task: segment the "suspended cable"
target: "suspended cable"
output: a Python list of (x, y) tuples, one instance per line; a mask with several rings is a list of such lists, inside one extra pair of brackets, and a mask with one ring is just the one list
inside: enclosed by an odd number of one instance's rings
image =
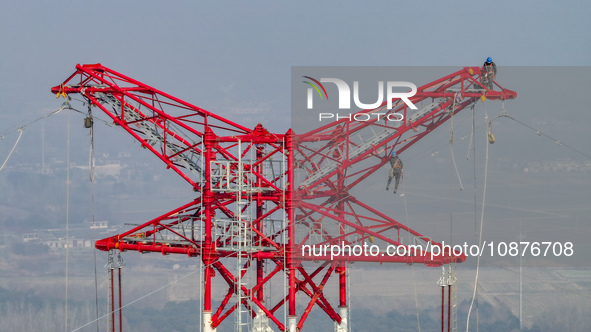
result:
[[(476, 127), (475, 106), (473, 103), (472, 112), (472, 124), (471, 141), (473, 156), (473, 192), (474, 214), (474, 237), (475, 243), (478, 239), (478, 215), (477, 210), (478, 212), (477, 203), (477, 177), (476, 173), (477, 169), (476, 162), (476, 146), (475, 139)], [(475, 299), (476, 297), (476, 305), (477, 317), (478, 315), (478, 293), (476, 288)]]
[[(456, 318), (457, 320), (456, 294), (455, 296), (456, 289), (454, 285), (457, 280), (455, 273), (455, 267), (453, 263), (449, 263), (448, 268), (449, 275), (447, 276), (447, 280), (443, 280), (442, 284), (447, 285), (448, 289), (448, 331), (456, 331), (457, 327)], [(450, 148), (451, 158), (449, 187), (450, 209), (450, 243), (453, 243), (453, 236), (454, 232), (453, 228), (454, 208), (454, 197), (453, 170), (454, 168), (460, 184), (460, 190), (464, 190), (458, 169), (455, 161), (453, 145), (453, 123), (450, 128)], [(443, 277), (445, 278), (445, 267)], [(451, 325), (453, 320), (453, 326)], [(452, 292), (454, 293), (452, 297)], [(474, 106), (473, 102), (472, 106)]]
[[(65, 101), (59, 109), (53, 111), (41, 117), (35, 119), (23, 125), (13, 129), (10, 129), (1, 134), (0, 135), (0, 139), (4, 139), (4, 137), (15, 132), (20, 131), (33, 124), (39, 121), (50, 117), (59, 113), (63, 110), (70, 110), (82, 114), (86, 114), (85, 112), (72, 108), (69, 102)], [(95, 119), (109, 126), (112, 126), (112, 123), (103, 119), (92, 117)]]
[[(483, 195), (482, 200), (479, 232), (478, 241), (478, 246), (481, 247), (483, 230), (484, 210), (486, 195), (487, 183), (488, 171), (489, 149), (488, 144), (486, 144), (485, 155), (485, 168), (484, 172)], [(477, 293), (478, 284), (479, 278), (480, 256), (479, 254), (477, 260), (473, 294), (467, 317), (466, 332), (470, 331), (469, 330), (470, 317), (471, 313)], [(485, 109), (485, 122), (488, 123), (488, 117)], [(477, 318), (476, 325), (478, 330), (478, 315), (477, 313)], [(486, 135), (488, 142), (488, 131)]]
[[(96, 221), (95, 215), (96, 215), (95, 195), (94, 172), (95, 159), (94, 158), (94, 127), (92, 121), (92, 116), (91, 109), (89, 103), (88, 110), (88, 115), (91, 120), (90, 123), (90, 133), (89, 172), (89, 176), (91, 184), (91, 214), (92, 230), (91, 234), (92, 238), (93, 245), (96, 241), (95, 231)], [(98, 319), (99, 315), (98, 294), (98, 282), (97, 261), (97, 257), (96, 250), (93, 250), (94, 272), (95, 294), (95, 313), (97, 320), (96, 331), (99, 332), (99, 328)]]
[(119, 312), (119, 332), (122, 332), (122, 325), (123, 321), (122, 316), (122, 282), (121, 271), (124, 264), (123, 265), (123, 260), (121, 255), (121, 251), (119, 251), (118, 254), (118, 298), (119, 304), (118, 302)]
[[(94, 177), (95, 175), (94, 170), (95, 166), (94, 149), (94, 131), (93, 126), (91, 123), (90, 130), (90, 136), (89, 167), (89, 174), (90, 182), (94, 184)], [(90, 117), (90, 118), (92, 122), (92, 117)]]
[(505, 117), (506, 117), (530, 129), (535, 132), (538, 136), (544, 136), (554, 141), (557, 145), (564, 146), (588, 158), (591, 158), (591, 155), (581, 151), (559, 140), (544, 133), (539, 130), (532, 127), (522, 122), (507, 114), (500, 114), (500, 115), (495, 118), (496, 119), (491, 120), (491, 122), (498, 118)]
[[(11, 134), (15, 132), (19, 132), (19, 135), (17, 139), (15, 144), (11, 150), (8, 156), (0, 167), (0, 172), (4, 168), (11, 155), (14, 151), (19, 142), (22, 135), (26, 127), (35, 123), (39, 121), (47, 118), (57, 114), (65, 109), (74, 111), (79, 113), (84, 114), (84, 113), (71, 107), (70, 103), (66, 101), (62, 105), (59, 109), (53, 111), (45, 115), (27, 123), (15, 129), (9, 130), (0, 135), (0, 139), (4, 139), (6, 135)], [(110, 123), (104, 120), (98, 119), (108, 125), (110, 125)], [(94, 164), (91, 166), (94, 167)]]
[(68, 286), (69, 264), (69, 220), (70, 186), (70, 112), (67, 112), (67, 135), (66, 158), (66, 227), (65, 248), (66, 252), (65, 263), (65, 318), (65, 331), (68, 332)]
[(64, 102), (60, 108), (45, 115), (16, 128), (11, 130), (9, 130), (0, 135), (0, 139), (1, 137), (3, 139), (6, 135), (19, 131), (36, 122), (54, 115), (59, 113), (60, 112), (65, 109), (71, 109), (71, 105), (67, 102)]
[[(4, 168), (9, 159), (17, 146), (21, 138), (24, 131), (24, 128), (19, 128), (18, 131), (19, 131), (19, 135), (14, 145), (9, 153), (7, 157), (0, 168), (0, 172)], [(2, 135), (2, 139), (4, 138)]]
[(454, 154), (453, 143), (450, 144), (451, 156), (451, 160), (452, 164), (455, 169), (456, 174), (459, 182), (460, 187), (459, 190), (462, 191), (464, 190), (462, 182), (459, 171), (456, 164)]
[[(450, 169), (449, 190), (450, 206), (449, 204), (450, 222), (450, 244), (453, 244), (453, 222), (454, 202), (454, 198), (453, 169), (455, 168), (456, 173), (459, 180), (460, 186), (460, 190), (463, 190), (461, 179), (455, 162), (453, 144), (453, 111), (452, 114), (450, 128), (450, 146), (451, 162)], [(450, 275), (448, 280), (443, 280), (442, 287), (447, 284), (448, 290), (448, 299), (450, 300), (448, 303), (448, 331), (450, 331), (451, 323), (451, 291), (452, 263), (449, 263), (449, 269)], [(444, 264), (443, 269), (444, 274), (443, 277), (445, 277), (445, 266)], [(442, 314), (443, 312), (443, 303), (442, 305)], [(442, 318), (442, 325), (443, 323), (443, 316)]]
[[(70, 113), (68, 112), (67, 128), (66, 175), (66, 227), (65, 248), (66, 252), (65, 281), (65, 331), (68, 331), (68, 311), (69, 307), (68, 303), (69, 297), (68, 290), (69, 278), (69, 223), (70, 179)], [(59, 113), (64, 110), (71, 110), (83, 114), (83, 112), (73, 108), (68, 101), (65, 101), (60, 108), (27, 123), (16, 129), (5, 131), (0, 137), (2, 140), (7, 135), (11, 134), (18, 131), (19, 135), (14, 145), (0, 168), (0, 171), (2, 171), (16, 148), (23, 134), (25, 128), (39, 121), (50, 117)], [(94, 136), (93, 125), (90, 128), (91, 143), (89, 159), (89, 174), (92, 185), (91, 193), (92, 199), (92, 223), (95, 223), (95, 207), (94, 168)], [(96, 252), (93, 250), (94, 256), (95, 288), (95, 300), (97, 321), (98, 321), (98, 282), (96, 264)], [(98, 120), (110, 126), (110, 123), (99, 118)], [(92, 122), (93, 118), (90, 113), (90, 103), (88, 103), (89, 109), (89, 115)], [(93, 243), (95, 240), (94, 232), (92, 233)], [(97, 332), (99, 331), (99, 327), (97, 323)]]
[[(114, 311), (118, 311), (154, 294), (170, 286), (179, 282), (179, 281), (184, 279), (199, 272), (199, 270), (194, 270), (196, 271), (191, 272), (186, 275), (174, 280), (167, 284), (144, 295), (122, 306)], [(75, 332), (80, 330), (96, 322), (101, 319), (111, 316), (113, 312), (108, 312), (98, 318), (91, 321), (87, 323), (72, 330), (71, 332)]]
[[(449, 140), (441, 140), (436, 143), (433, 143), (430, 147), (426, 147), (425, 149), (420, 152), (414, 153), (411, 155), (406, 157), (405, 160), (412, 161), (420, 160), (425, 157), (429, 155), (429, 156), (433, 157), (438, 154), (440, 150), (444, 148), (449, 144), (450, 144)], [(456, 129), (463, 126), (469, 119), (468, 117), (460, 119), (461, 120), (456, 119), (456, 123), (454, 131), (455, 132), (459, 131)], [(464, 140), (467, 136), (467, 134), (463, 134), (460, 138), (460, 140)]]
[(475, 103), (473, 103), (471, 108), (472, 110), (472, 128), (470, 137), (469, 144), (467, 152), (466, 159), (469, 160), (470, 150), (474, 145), (475, 148), (475, 145), (473, 143), (474, 139), (475, 125)]
[(451, 157), (452, 163), (455, 168), (456, 174), (457, 175), (460, 186), (460, 190), (463, 190), (463, 187), (461, 179), (455, 160), (453, 147), (454, 139), (453, 118), (455, 111), (455, 102), (457, 97), (458, 99), (458, 93), (456, 93), (453, 100), (451, 112), (450, 110), (450, 141), (449, 139), (451, 153)]
[(570, 289), (559, 286), (556, 282), (550, 282), (525, 274), (519, 272), (506, 267), (500, 267), (500, 268), (516, 274), (524, 276), (530, 279), (532, 279), (548, 285), (552, 286), (552, 288), (556, 288), (563, 292), (570, 293), (577, 296), (585, 298), (591, 300), (591, 296), (590, 296), (583, 292), (581, 292), (577, 290)]
[[(418, 331), (421, 332), (420, 319), (419, 304), (415, 273), (414, 264), (413, 260), (411, 255), (411, 269), (413, 277), (413, 282), (414, 292), (415, 302), (416, 314)], [(405, 193), (400, 195), (401, 197), (402, 195), (404, 204), (406, 216), (406, 224), (410, 227), (408, 210), (407, 205)], [(412, 244), (412, 236), (409, 232), (409, 244)]]

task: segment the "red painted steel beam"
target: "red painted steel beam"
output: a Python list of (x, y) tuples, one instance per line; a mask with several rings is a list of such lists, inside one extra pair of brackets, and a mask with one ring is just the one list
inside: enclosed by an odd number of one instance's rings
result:
[[(340, 323), (341, 319), (325, 296), (324, 287), (332, 276), (338, 276), (338, 304), (346, 307), (346, 262), (359, 261), (382, 263), (420, 263), (431, 266), (464, 261), (466, 256), (448, 250), (435, 258), (429, 252), (415, 253), (411, 256), (365, 256), (345, 255), (337, 257), (301, 255), (302, 246), (313, 243), (313, 235), (321, 239), (317, 244), (362, 244), (371, 237), (386, 245), (402, 246), (399, 242), (387, 236), (389, 231), (404, 232), (440, 248), (441, 244), (435, 242), (360, 201), (349, 192), (387, 162), (391, 151), (403, 152), (451, 118), (455, 114), (471, 105), (482, 97), (493, 100), (506, 100), (516, 98), (516, 92), (505, 89), (495, 82), (497, 90), (486, 89), (480, 82), (480, 68), (468, 67), (419, 87), (411, 100), (414, 104), (437, 101), (435, 107), (425, 114), (394, 128), (384, 121), (353, 122), (346, 120), (332, 122), (306, 133), (295, 134), (291, 129), (285, 134), (270, 133), (261, 124), (249, 129), (98, 64), (76, 65), (76, 71), (61, 84), (52, 88), (52, 93), (63, 95), (78, 93), (104, 113), (191, 185), (198, 197), (176, 209), (121, 234), (97, 241), (95, 245), (100, 250), (112, 250), (180, 254), (200, 258), (205, 265), (204, 278), (204, 311), (212, 312), (212, 281), (216, 274), (225, 280), (229, 289), (212, 318), (212, 327), (216, 327), (241, 305), (253, 316), (258, 306), (281, 331), (287, 330), (277, 311), (283, 306), (291, 317), (297, 314), (298, 293), (306, 295), (310, 300), (296, 325), (301, 329), (312, 307), (319, 307), (335, 322)], [(239, 199), (256, 208), (256, 217), (246, 223), (260, 250), (247, 253), (237, 253), (224, 247), (237, 242), (236, 236), (220, 237), (217, 219), (233, 220), (248, 207), (236, 208)], [(220, 191), (213, 185), (217, 172), (237, 172), (236, 162), (253, 154), (255, 159), (246, 161), (243, 168), (252, 178), (232, 176), (215, 183), (235, 186), (253, 181), (260, 190), (256, 193)], [(236, 276), (227, 267), (239, 255), (256, 260), (256, 264), (247, 264), (244, 270), (251, 269), (256, 273), (254, 286), (236, 288)], [(355, 137), (364, 130), (373, 128), (379, 131), (389, 130), (393, 133), (353, 158), (352, 151), (361, 144)], [(284, 275), (288, 278), (289, 292), (272, 306), (264, 302), (265, 287)], [(315, 173), (330, 162), (337, 167), (298, 190), (295, 173), (295, 167)], [(200, 176), (188, 172), (177, 159), (185, 156), (203, 158)], [(385, 104), (376, 109), (361, 111), (369, 114), (382, 111), (402, 113), (407, 120), (412, 113), (403, 102), (397, 102), (391, 110), (385, 110)], [(264, 223), (284, 214), (288, 224), (272, 231)], [(286, 161), (287, 167), (272, 176), (264, 172), (274, 161)], [(248, 299), (225, 310), (235, 291), (248, 295)], [(318, 227), (324, 223), (338, 223), (336, 232)], [(312, 260), (324, 262), (317, 268), (309, 267), (303, 262)], [(263, 265), (274, 262), (276, 267), (269, 272), (264, 271)], [(161, 136), (160, 145), (152, 146), (154, 133)], [(209, 166), (216, 162), (228, 163), (215, 171)], [(296, 238), (303, 228), (310, 232), (302, 238)], [(203, 237), (195, 235), (196, 226), (203, 230)], [(238, 141), (245, 148), (238, 154)], [(370, 166), (359, 166), (368, 160)]]

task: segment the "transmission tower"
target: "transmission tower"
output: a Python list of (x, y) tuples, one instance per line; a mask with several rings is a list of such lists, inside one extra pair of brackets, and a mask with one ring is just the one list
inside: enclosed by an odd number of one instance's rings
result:
[[(61, 84), (52, 88), (52, 93), (64, 96), (77, 94), (109, 116), (114, 124), (125, 130), (188, 183), (196, 197), (178, 208), (122, 233), (95, 242), (96, 248), (103, 251), (138, 252), (158, 252), (164, 255), (181, 254), (202, 259), (204, 287), (202, 315), (205, 332), (212, 332), (233, 313), (237, 331), (300, 331), (313, 307), (319, 308), (335, 322), (335, 331), (348, 331), (347, 262), (359, 261), (416, 264), (435, 266), (465, 261), (465, 255), (448, 250), (434, 257), (429, 250), (419, 251), (417, 245), (441, 248), (441, 244), (373, 208), (353, 195), (352, 189), (387, 163), (393, 150), (401, 154), (460, 111), (482, 99), (503, 100), (515, 98), (517, 94), (496, 84), (495, 91), (482, 84), (480, 67), (467, 67), (418, 88), (411, 101), (424, 106), (414, 111), (401, 101), (359, 113), (403, 114), (404, 121), (393, 123), (376, 118), (361, 122), (342, 119), (305, 133), (271, 133), (261, 123), (251, 129), (181, 100), (99, 64), (76, 65), (76, 71)], [(302, 246), (344, 245), (350, 247), (369, 243), (379, 248), (379, 255), (353, 255), (350, 251), (336, 257), (326, 254), (307, 256), (302, 254)], [(228, 289), (216, 308), (212, 302), (212, 278), (222, 278)], [(331, 278), (336, 278), (338, 298), (336, 303), (331, 302), (326, 286)], [(383, 255), (386, 246), (393, 246), (406, 254)], [(405, 245), (403, 239), (414, 239)]]

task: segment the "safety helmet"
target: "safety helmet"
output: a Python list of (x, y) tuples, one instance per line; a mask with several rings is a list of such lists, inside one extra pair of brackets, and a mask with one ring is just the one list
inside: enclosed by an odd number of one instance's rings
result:
[(392, 151), (391, 156), (396, 156), (397, 155), (396, 151)]
[(492, 62), (492, 58), (490, 57), (488, 57), (486, 61), (487, 63), (491, 63)]

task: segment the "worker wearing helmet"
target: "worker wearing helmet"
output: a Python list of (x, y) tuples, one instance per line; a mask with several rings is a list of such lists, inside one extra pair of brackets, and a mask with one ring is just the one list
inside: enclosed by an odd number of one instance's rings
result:
[(491, 57), (488, 57), (486, 61), (484, 63), (482, 69), (482, 81), (487, 88), (489, 89), (493, 89), (493, 81), (496, 80), (496, 76), (497, 72), (496, 64), (493, 62)]
[(401, 160), (395, 151), (392, 151), (390, 159), (391, 168), (389, 172), (388, 180), (387, 184), (386, 189), (388, 192), (391, 181), (394, 177), (396, 178), (395, 187), (393, 192), (396, 193), (400, 182), (400, 180), (403, 175), (403, 164)]

